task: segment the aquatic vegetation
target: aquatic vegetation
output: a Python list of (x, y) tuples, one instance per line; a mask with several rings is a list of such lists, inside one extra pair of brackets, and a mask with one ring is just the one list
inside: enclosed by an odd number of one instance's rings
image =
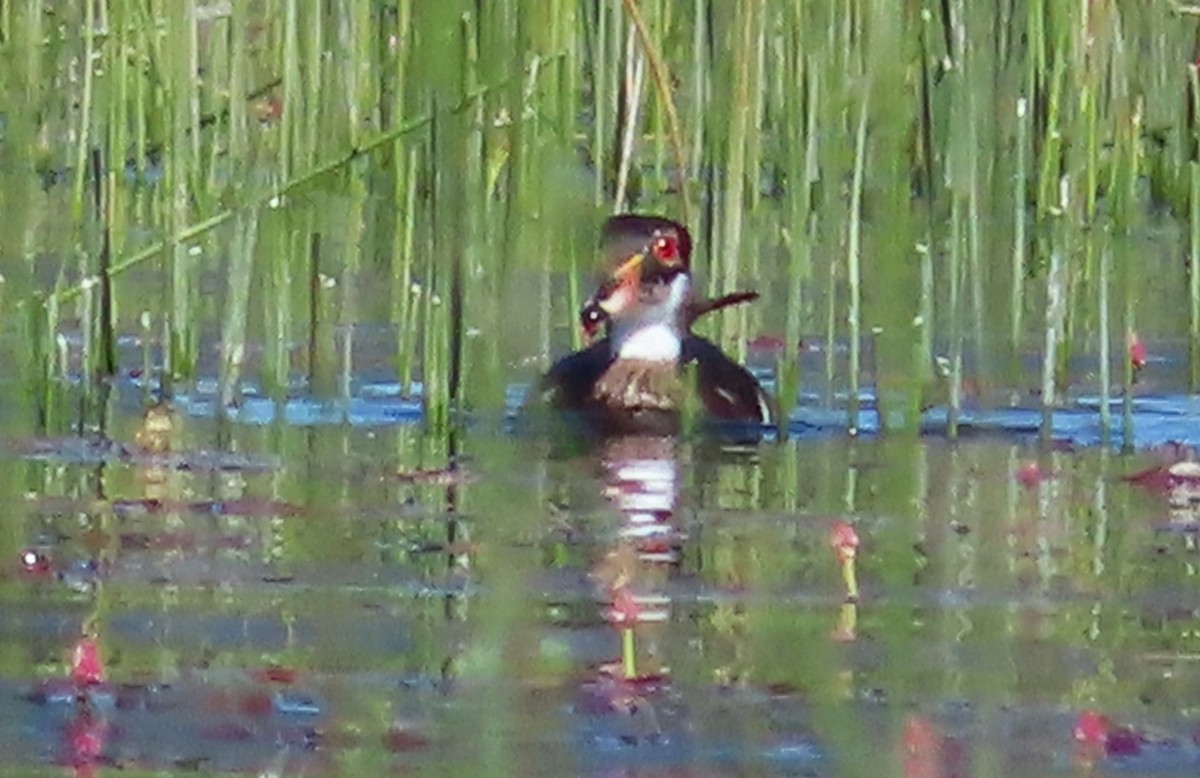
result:
[[(812, 372), (787, 348), (776, 359), (785, 410), (806, 384), (846, 407), (851, 430), (862, 402), (878, 404), (884, 426), (915, 430), (936, 388), (934, 359), (946, 357), (950, 435), (957, 429), (966, 381), (1032, 386), (1020, 360), (1041, 352), (1040, 402), (1048, 418), (1063, 403), (1075, 354), (1100, 354), (1097, 391), (1121, 391), (1134, 377), (1105, 378), (1118, 332), (1187, 339), (1190, 386), (1196, 384), (1198, 274), (1165, 258), (1196, 242), (1193, 44), (1169, 13), (1103, 3), (1065, 8), (1036, 0), (1004, 8), (952, 3), (887, 12), (877, 3), (721, 6), (705, 2), (626, 2), (582, 10), (553, 2), (545, 14), (511, 0), (486, 5), (352, 2), (344, 12), (290, 0), (239, 6), (190, 2), (182, 13), (124, 2), (46, 10), (38, 3), (14, 5), (0, 19), (8, 77), (0, 91), (7, 214), (22, 242), (1, 259), (7, 307), (41, 418), (63, 430), (65, 397), (83, 388), (95, 424), (111, 377), (131, 369), (119, 339), (137, 331), (153, 358), (140, 380), (170, 395), (216, 375), (220, 408), (234, 408), (250, 382), (281, 400), (298, 384), (321, 397), (346, 399), (353, 389), (364, 323), (395, 323), (395, 379), (424, 404), (428, 423), (444, 431), (466, 409), (497, 409), (513, 364), (547, 360), (581, 303), (577, 270), (590, 264), (591, 226), (612, 202), (681, 217), (699, 236), (696, 267), (714, 300), (756, 280), (766, 305), (722, 310), (703, 328), (742, 359), (752, 338), (819, 334), (846, 347)], [(199, 334), (217, 321), (220, 358), (206, 362)], [(74, 216), (69, 230), (45, 230), (59, 202)], [(1146, 307), (1157, 282), (1170, 278), (1170, 305)], [(1188, 226), (1174, 238), (1156, 229), (1162, 212)], [(54, 341), (74, 321), (81, 338), (64, 352)], [(228, 281), (217, 305), (202, 294), (215, 277)], [(505, 344), (477, 334), (513, 331)], [(1148, 257), (1147, 240), (1165, 245)]]
[[(1185, 773), (1194, 768), (1196, 473), (1190, 449), (1200, 445), (1200, 99), (1194, 7), (1151, 3), (624, 0), (619, 3), (379, 0), (112, 0), (78, 3), (0, 1), (0, 496), (9, 514), (0, 531), (4, 721), (19, 722), (4, 767), (138, 772), (598, 774), (659, 768), (860, 775), (916, 770), (1013, 775), (1057, 765)], [(582, 340), (580, 309), (594, 291), (598, 227), (617, 210), (661, 214), (688, 226), (699, 300), (688, 321), (782, 401), (781, 441), (742, 446), (698, 436), (571, 440), (528, 432), (513, 418), (531, 380)], [(1154, 465), (1117, 453), (1169, 444)]]

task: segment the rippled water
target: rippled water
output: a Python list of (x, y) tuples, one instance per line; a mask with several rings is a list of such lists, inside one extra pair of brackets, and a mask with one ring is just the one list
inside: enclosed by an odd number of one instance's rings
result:
[[(1082, 393), (1056, 418), (1056, 446), (1034, 445), (1040, 412), (1032, 406), (970, 411), (967, 439), (846, 437), (844, 415), (811, 396), (791, 416), (789, 440), (753, 444), (633, 437), (596, 441), (530, 430), (505, 415), (473, 419), (449, 470), (445, 443), (421, 435), (418, 402), (364, 373), (350, 403), (316, 403), (298, 396), (280, 407), (249, 392), (229, 423), (217, 423), (205, 383), (177, 401), (179, 429), (167, 454), (137, 449), (139, 388), (123, 385), (107, 436), (33, 438), (27, 419), (5, 414), (0, 491), (8, 508), (0, 583), (0, 734), (6, 771), (322, 774), (671, 775), (696, 774), (991, 776), (1073, 773), (1085, 767), (1134, 775), (1193, 774), (1200, 765), (1197, 689), (1196, 498), (1185, 449), (1147, 450), (1160, 441), (1198, 438), (1195, 400), (1165, 391), (1136, 399), (1140, 452), (1125, 458), (1099, 445), (1095, 400)], [(855, 599), (830, 537), (847, 525), (857, 533)]]

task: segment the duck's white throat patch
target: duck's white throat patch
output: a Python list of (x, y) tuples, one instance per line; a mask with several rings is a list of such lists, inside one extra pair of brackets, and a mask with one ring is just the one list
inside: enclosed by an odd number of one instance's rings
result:
[(638, 324), (625, 333), (622, 339), (618, 333), (617, 357), (624, 359), (633, 359), (651, 361), (675, 361), (680, 357), (682, 344), (676, 326), (666, 323)]
[(691, 281), (689, 274), (680, 273), (670, 282), (664, 299), (657, 300), (644, 308), (614, 322), (613, 338), (617, 358), (664, 362), (678, 361), (682, 350), (682, 335), (680, 321), (680, 312), (690, 295)]

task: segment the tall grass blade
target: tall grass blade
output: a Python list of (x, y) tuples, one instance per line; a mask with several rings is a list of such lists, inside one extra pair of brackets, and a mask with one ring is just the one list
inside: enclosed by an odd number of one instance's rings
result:
[(238, 389), (246, 356), (247, 345), (246, 341), (255, 252), (257, 243), (258, 219), (255, 213), (239, 216), (234, 225), (235, 235), (231, 245), (221, 338), (218, 389), (220, 413), (228, 412), (238, 398)]
[(861, 368), (861, 259), (860, 255), (862, 198), (866, 161), (867, 120), (871, 85), (868, 81), (862, 85), (863, 92), (860, 104), (855, 141), (854, 172), (850, 195), (847, 246), (848, 305), (849, 367), (848, 423), (851, 434), (856, 434), (859, 424), (859, 415)]

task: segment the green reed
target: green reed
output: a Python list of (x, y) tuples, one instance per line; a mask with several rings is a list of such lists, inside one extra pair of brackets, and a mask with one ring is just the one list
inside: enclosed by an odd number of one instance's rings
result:
[[(769, 292), (763, 303), (721, 315), (720, 338), (741, 353), (749, 334), (784, 331), (780, 387), (786, 399), (800, 386), (791, 348), (804, 336), (825, 332), (828, 387), (838, 392), (867, 379), (871, 365), (838, 365), (838, 350), (875, 355), (874, 381), (886, 424), (910, 424), (911, 389), (928, 380), (934, 347), (965, 336), (984, 380), (995, 347), (1014, 365), (1045, 321), (1028, 313), (1045, 307), (1054, 288), (1066, 309), (1055, 335), (1055, 384), (1063, 389), (1067, 359), (1098, 348), (1087, 334), (1099, 313), (1098, 272), (1113, 234), (1143, 234), (1152, 212), (1187, 221), (1189, 281), (1176, 287), (1187, 325), (1142, 308), (1152, 273), (1123, 275), (1117, 253), (1112, 295), (1132, 295), (1134, 312), (1156, 338), (1187, 337), (1192, 365), (1200, 365), (1196, 120), (1193, 19), (1110, 2), (1067, 4), (1030, 0), (994, 8), (958, 1), (895, 10), (870, 1), (847, 4), (727, 4), (706, 0), (633, 0), (584, 8), (559, 0), (541, 9), (511, 0), (485, 4), (347, 3), (344, 9), (285, 0), (260, 5), (111, 1), (56, 8), (53, 25), (38, 1), (2, 5), (1, 153), (19, 177), (41, 170), (53, 184), (27, 198), (8, 189), (4, 210), (22, 221), (8, 245), (30, 247), (21, 257), (2, 256), (4, 274), (40, 255), (39, 278), (62, 274), (62, 288), (7, 292), (11, 307), (44, 306), (48, 292), (87, 332), (84, 361), (97, 370), (107, 337), (134, 328), (143, 311), (168, 324), (167, 377), (186, 387), (197, 370), (200, 332), (214, 311), (198, 294), (203, 279), (230, 267), (247, 217), (259, 220), (244, 336), (265, 339), (264, 382), (277, 397), (287, 384), (289, 342), (302, 336), (301, 284), (313, 234), (323, 234), (319, 302), (350, 337), (339, 341), (343, 392), (354, 360), (353, 323), (378, 310), (359, 286), (364, 273), (387, 278), (384, 314), (398, 326), (397, 375), (405, 387), (436, 363), (448, 375), (425, 383), (441, 392), (492, 393), (507, 362), (493, 338), (470, 339), (516, 321), (499, 292), (532, 266), (521, 250), (536, 245), (536, 268), (547, 268), (550, 310), (528, 318), (547, 323), (541, 343), (570, 323), (590, 281), (588, 227), (562, 228), (611, 208), (622, 168), (628, 208), (662, 211), (690, 223), (697, 237), (697, 267), (714, 293), (757, 283)], [(63, 234), (33, 225), (63, 204), (76, 218)], [(643, 62), (641, 90), (620, 87), (629, 62)], [(960, 276), (943, 262), (955, 233), (962, 239)], [(861, 261), (856, 278), (846, 265), (855, 217)], [(945, 297), (962, 282), (962, 318), (947, 315)], [(849, 207), (857, 164), (863, 170), (858, 215)], [(88, 205), (95, 178), (102, 179), (103, 215)], [(165, 270), (164, 294), (144, 292), (155, 270)], [(1158, 273), (1178, 279), (1185, 269), (1156, 258)], [(986, 332), (1007, 324), (1006, 343), (996, 346)], [(95, 279), (111, 281), (109, 314)], [(864, 350), (863, 329), (876, 333), (875, 350)], [(1057, 252), (1062, 277), (1047, 280)], [(865, 116), (866, 147), (854, 142)], [(863, 113), (863, 81), (873, 84)], [(703, 184), (703, 208), (690, 213)]]
[(837, 346), (837, 339), (838, 303), (839, 297), (837, 293), (838, 281), (838, 264), (830, 262), (826, 266), (827, 277), (826, 282), (827, 287), (824, 327), (824, 366), (825, 404), (828, 408), (833, 403), (836, 386)]
[(963, 197), (953, 195), (950, 208), (951, 232), (949, 240), (947, 313), (950, 323), (949, 329), (950, 351), (944, 371), (948, 386), (947, 436), (951, 439), (957, 438), (959, 421), (962, 406), (963, 366), (963, 333), (962, 290), (964, 270), (963, 249)]
[(646, 66), (644, 53), (634, 47), (634, 37), (631, 30), (626, 39), (623, 83), (620, 91), (621, 99), (618, 116), (620, 130), (617, 142), (615, 173), (615, 186), (613, 210), (619, 212), (629, 210), (628, 192), (631, 186), (630, 180), (637, 150), (636, 141), (640, 134), (642, 96), (644, 92)]
[[(1120, 263), (1120, 271), (1124, 300), (1123, 320), (1126, 349), (1131, 344), (1137, 332), (1135, 308), (1135, 300), (1132, 281), (1136, 256), (1127, 241), (1123, 241), (1121, 246)], [(1122, 359), (1122, 382), (1123, 386), (1122, 399), (1122, 451), (1131, 452), (1134, 446), (1133, 401), (1133, 385), (1135, 377), (1133, 363), (1126, 353), (1126, 358)]]
[(28, 350), (24, 367), (37, 426), (41, 429), (58, 429), (57, 409), (54, 394), (59, 387), (54, 371), (56, 329), (58, 325), (57, 305), (51, 297), (45, 308), (33, 306), (28, 307), (24, 329), (20, 333), (28, 344)]
[(327, 249), (321, 232), (314, 229), (309, 234), (307, 255), (308, 323), (307, 341), (308, 385), (313, 395), (320, 399), (330, 399), (335, 395), (336, 379), (336, 346), (334, 334), (336, 278), (327, 266)]
[(1189, 201), (1188, 279), (1189, 299), (1189, 386), (1192, 392), (1200, 391), (1200, 162), (1193, 162), (1189, 164), (1191, 185), (1191, 194)]
[(401, 392), (410, 393), (413, 373), (413, 356), (417, 342), (415, 292), (412, 270), (416, 229), (416, 209), (418, 148), (396, 150), (400, 153), (397, 161), (396, 186), (396, 200), (402, 210), (394, 228), (393, 255), (399, 265), (398, 272), (393, 273), (392, 297), (392, 318), (399, 327), (397, 342), (397, 371)]
[[(747, 157), (753, 107), (757, 85), (754, 80), (755, 38), (756, 21), (762, 10), (760, 0), (750, 0), (738, 4), (731, 33), (734, 76), (730, 84), (731, 90), (729, 103), (732, 115), (727, 131), (723, 161), (725, 183), (720, 212), (720, 257), (711, 263), (714, 270), (710, 284), (716, 292), (726, 292), (735, 288), (743, 252), (742, 243), (743, 221), (746, 209)], [(723, 318), (722, 341), (727, 345), (734, 343), (738, 337), (732, 316)], [(740, 342), (744, 353), (744, 336)]]
[[(986, 372), (986, 365), (989, 360), (989, 353), (984, 339), (985, 319), (987, 312), (984, 290), (986, 265), (983, 258), (982, 241), (982, 229), (983, 215), (981, 202), (980, 167), (977, 160), (972, 160), (969, 166), (967, 186), (967, 267), (970, 279), (970, 294), (971, 328), (973, 351), (978, 365), (975, 370), (980, 373)], [(972, 117), (969, 138), (973, 145), (977, 145), (979, 138), (977, 121)], [(968, 95), (968, 103), (974, 118), (974, 99)]]
[(1188, 141), (1195, 155), (1187, 165), (1188, 176), (1190, 184), (1190, 195), (1188, 199), (1188, 234), (1189, 324), (1189, 360), (1190, 388), (1192, 392), (1200, 391), (1200, 69), (1195, 63), (1188, 67), (1188, 90), (1190, 106), (1191, 137)]
[(1018, 356), (1021, 350), (1024, 328), (1025, 277), (1027, 270), (1027, 189), (1030, 110), (1027, 96), (1017, 97), (1015, 109), (1015, 174), (1012, 194), (1013, 236), (1012, 240), (1009, 303), (1010, 328), (1009, 333), (1009, 348), (1014, 367), (1013, 376), (1019, 375)]
[[(812, 259), (811, 249), (815, 239), (815, 221), (812, 217), (813, 204), (811, 195), (817, 149), (815, 128), (820, 100), (819, 76), (817, 70), (795, 44), (795, 39), (790, 39), (791, 45), (785, 48), (781, 42), (774, 47), (778, 65), (784, 76), (780, 81), (780, 89), (792, 93), (807, 93), (807, 100), (786, 103), (777, 95), (780, 106), (786, 106), (784, 121), (790, 136), (805, 139), (804, 143), (789, 144), (786, 168), (788, 180), (797, 183), (789, 189), (788, 227), (781, 230), (781, 241), (788, 254), (787, 292), (784, 297), (785, 313), (783, 348), (778, 364), (777, 399), (784, 418), (780, 426), (781, 437), (787, 434), (786, 416), (798, 394), (801, 380), (799, 356), (805, 285), (810, 280)], [(788, 17), (785, 21), (793, 22), (785, 28), (798, 37), (799, 19)]]
[(110, 169), (107, 173), (102, 169), (101, 155), (98, 149), (93, 149), (91, 160), (93, 183), (93, 204), (99, 237), (99, 245), (95, 266), (95, 287), (98, 304), (96, 328), (97, 332), (96, 348), (98, 361), (92, 374), (99, 380), (113, 378), (117, 373), (116, 339), (113, 285), (110, 273), (112, 258), (113, 232), (113, 198), (115, 174)]
[(942, 25), (947, 57), (952, 69), (946, 76), (949, 103), (943, 108), (955, 130), (949, 131), (943, 161), (949, 205), (949, 230), (945, 269), (947, 329), (945, 335), (949, 342), (948, 354), (942, 363), (942, 372), (948, 383), (947, 435), (952, 439), (957, 438), (962, 404), (964, 343), (968, 316), (965, 310), (964, 291), (973, 269), (969, 241), (972, 193), (975, 173), (974, 142), (974, 118), (971, 114), (970, 83), (972, 53), (968, 46), (967, 22), (960, 2), (943, 7)]
[(1057, 389), (1056, 372), (1058, 364), (1058, 352), (1067, 309), (1067, 270), (1062, 246), (1052, 245), (1047, 249), (1050, 253), (1048, 271), (1045, 278), (1047, 306), (1045, 314), (1041, 378), (1041, 399), (1042, 413), (1041, 436), (1044, 441), (1049, 441), (1053, 428), (1053, 412), (1057, 403)]
[[(162, 97), (170, 106), (172, 147), (175, 151), (174, 163), (169, 167), (166, 187), (169, 194), (169, 233), (178, 237), (190, 220), (190, 187), (196, 170), (198, 134), (192, 121), (196, 55), (195, 50), (194, 0), (185, 0), (184, 11), (168, 27), (169, 48), (170, 52), (167, 65), (172, 76), (169, 82), (172, 90)], [(165, 351), (163, 377), (166, 394), (171, 395), (175, 381), (189, 380), (194, 376), (198, 345), (193, 314), (196, 275), (190, 247), (177, 237), (171, 242), (169, 255), (171, 290), (168, 312), (170, 339)]]
[(153, 402), (153, 387), (152, 378), (155, 374), (152, 347), (155, 336), (153, 329), (153, 319), (148, 311), (142, 310), (138, 317), (139, 335), (140, 367), (142, 382), (142, 403), (148, 407)]
[(290, 257), (303, 256), (305, 245), (302, 230), (288, 230), (291, 220), (276, 211), (264, 209), (260, 218), (258, 247), (265, 260), (259, 268), (254, 282), (263, 295), (274, 301), (272, 306), (263, 306), (261, 324), (263, 336), (263, 357), (260, 378), (265, 394), (278, 402), (286, 396), (292, 368), (290, 348), (295, 334), (292, 324), (297, 306), (293, 280), (303, 274), (296, 272), (295, 262), (287, 261)]
[(229, 408), (240, 396), (237, 392), (246, 355), (250, 294), (259, 222), (257, 214), (251, 212), (239, 215), (234, 224), (235, 234), (231, 245), (222, 323), (218, 383), (218, 395), (221, 409)]
[[(921, 13), (918, 28), (917, 50), (919, 59), (920, 83), (918, 126), (920, 135), (917, 163), (920, 182), (924, 190), (923, 227), (919, 229), (916, 247), (919, 271), (918, 312), (914, 319), (917, 341), (914, 351), (915, 377), (924, 392), (928, 391), (936, 377), (934, 370), (934, 290), (933, 245), (937, 217), (935, 138), (934, 74), (939, 62), (932, 40), (937, 37), (934, 31), (932, 14)], [(918, 396), (918, 404), (925, 398)]]
[[(1111, 396), (1111, 332), (1109, 302), (1109, 291), (1112, 261), (1111, 250), (1106, 248), (1100, 251), (1100, 266), (1097, 287), (1099, 322), (1099, 345), (1098, 349), (1100, 396), (1100, 423), (1102, 439), (1107, 443), (1111, 430), (1111, 410), (1109, 401)], [(1087, 247), (1089, 253), (1094, 251), (1094, 241), (1089, 235)]]
[(854, 170), (850, 193), (847, 246), (848, 311), (847, 316), (849, 341), (849, 370), (848, 423), (851, 434), (857, 434), (859, 405), (862, 336), (861, 327), (861, 307), (862, 303), (861, 280), (861, 215), (866, 156), (867, 117), (869, 108), (870, 82), (862, 84), (862, 95), (855, 136)]
[[(311, 95), (302, 94), (302, 87), (307, 83), (316, 89), (321, 79), (314, 73), (310, 73), (307, 81), (301, 69), (303, 61), (314, 67), (319, 67), (320, 58), (303, 59), (300, 52), (301, 36), (300, 3), (296, 0), (284, 0), (281, 58), (279, 69), (282, 80), (282, 98), (284, 107), (279, 130), (276, 171), (283, 180), (288, 180), (295, 165), (295, 147), (310, 148), (315, 147), (315, 133), (305, 133), (303, 140), (299, 137), (305, 116), (308, 127), (313, 127), (319, 122), (320, 110), (317, 103), (311, 100)], [(321, 22), (319, 13), (312, 21), (312, 35), (321, 35)]]
[(81, 222), (85, 201), (85, 179), (93, 125), (92, 110), (94, 87), (94, 62), (96, 51), (96, 3), (87, 3), (83, 20), (84, 28), (84, 40), (83, 61), (81, 66), (83, 82), (81, 91), (79, 115), (79, 124), (76, 135), (75, 171), (72, 202), (74, 220), (77, 225)]
[[(117, 171), (122, 170), (128, 161), (130, 144), (128, 116), (133, 100), (131, 93), (139, 81), (132, 76), (130, 57), (117, 55), (104, 58), (112, 70), (101, 82), (99, 115), (103, 116), (104, 130), (102, 139), (98, 139), (95, 145), (102, 150), (102, 160), (108, 160), (104, 173), (108, 177), (107, 195), (109, 200), (111, 245), (125, 246), (130, 208), (126, 201), (130, 194), (127, 188), (117, 185), (118, 178)], [(130, 31), (123, 28), (111, 29), (109, 45), (118, 52), (132, 49)], [(116, 0), (112, 5), (112, 16), (124, 18), (126, 0)]]

